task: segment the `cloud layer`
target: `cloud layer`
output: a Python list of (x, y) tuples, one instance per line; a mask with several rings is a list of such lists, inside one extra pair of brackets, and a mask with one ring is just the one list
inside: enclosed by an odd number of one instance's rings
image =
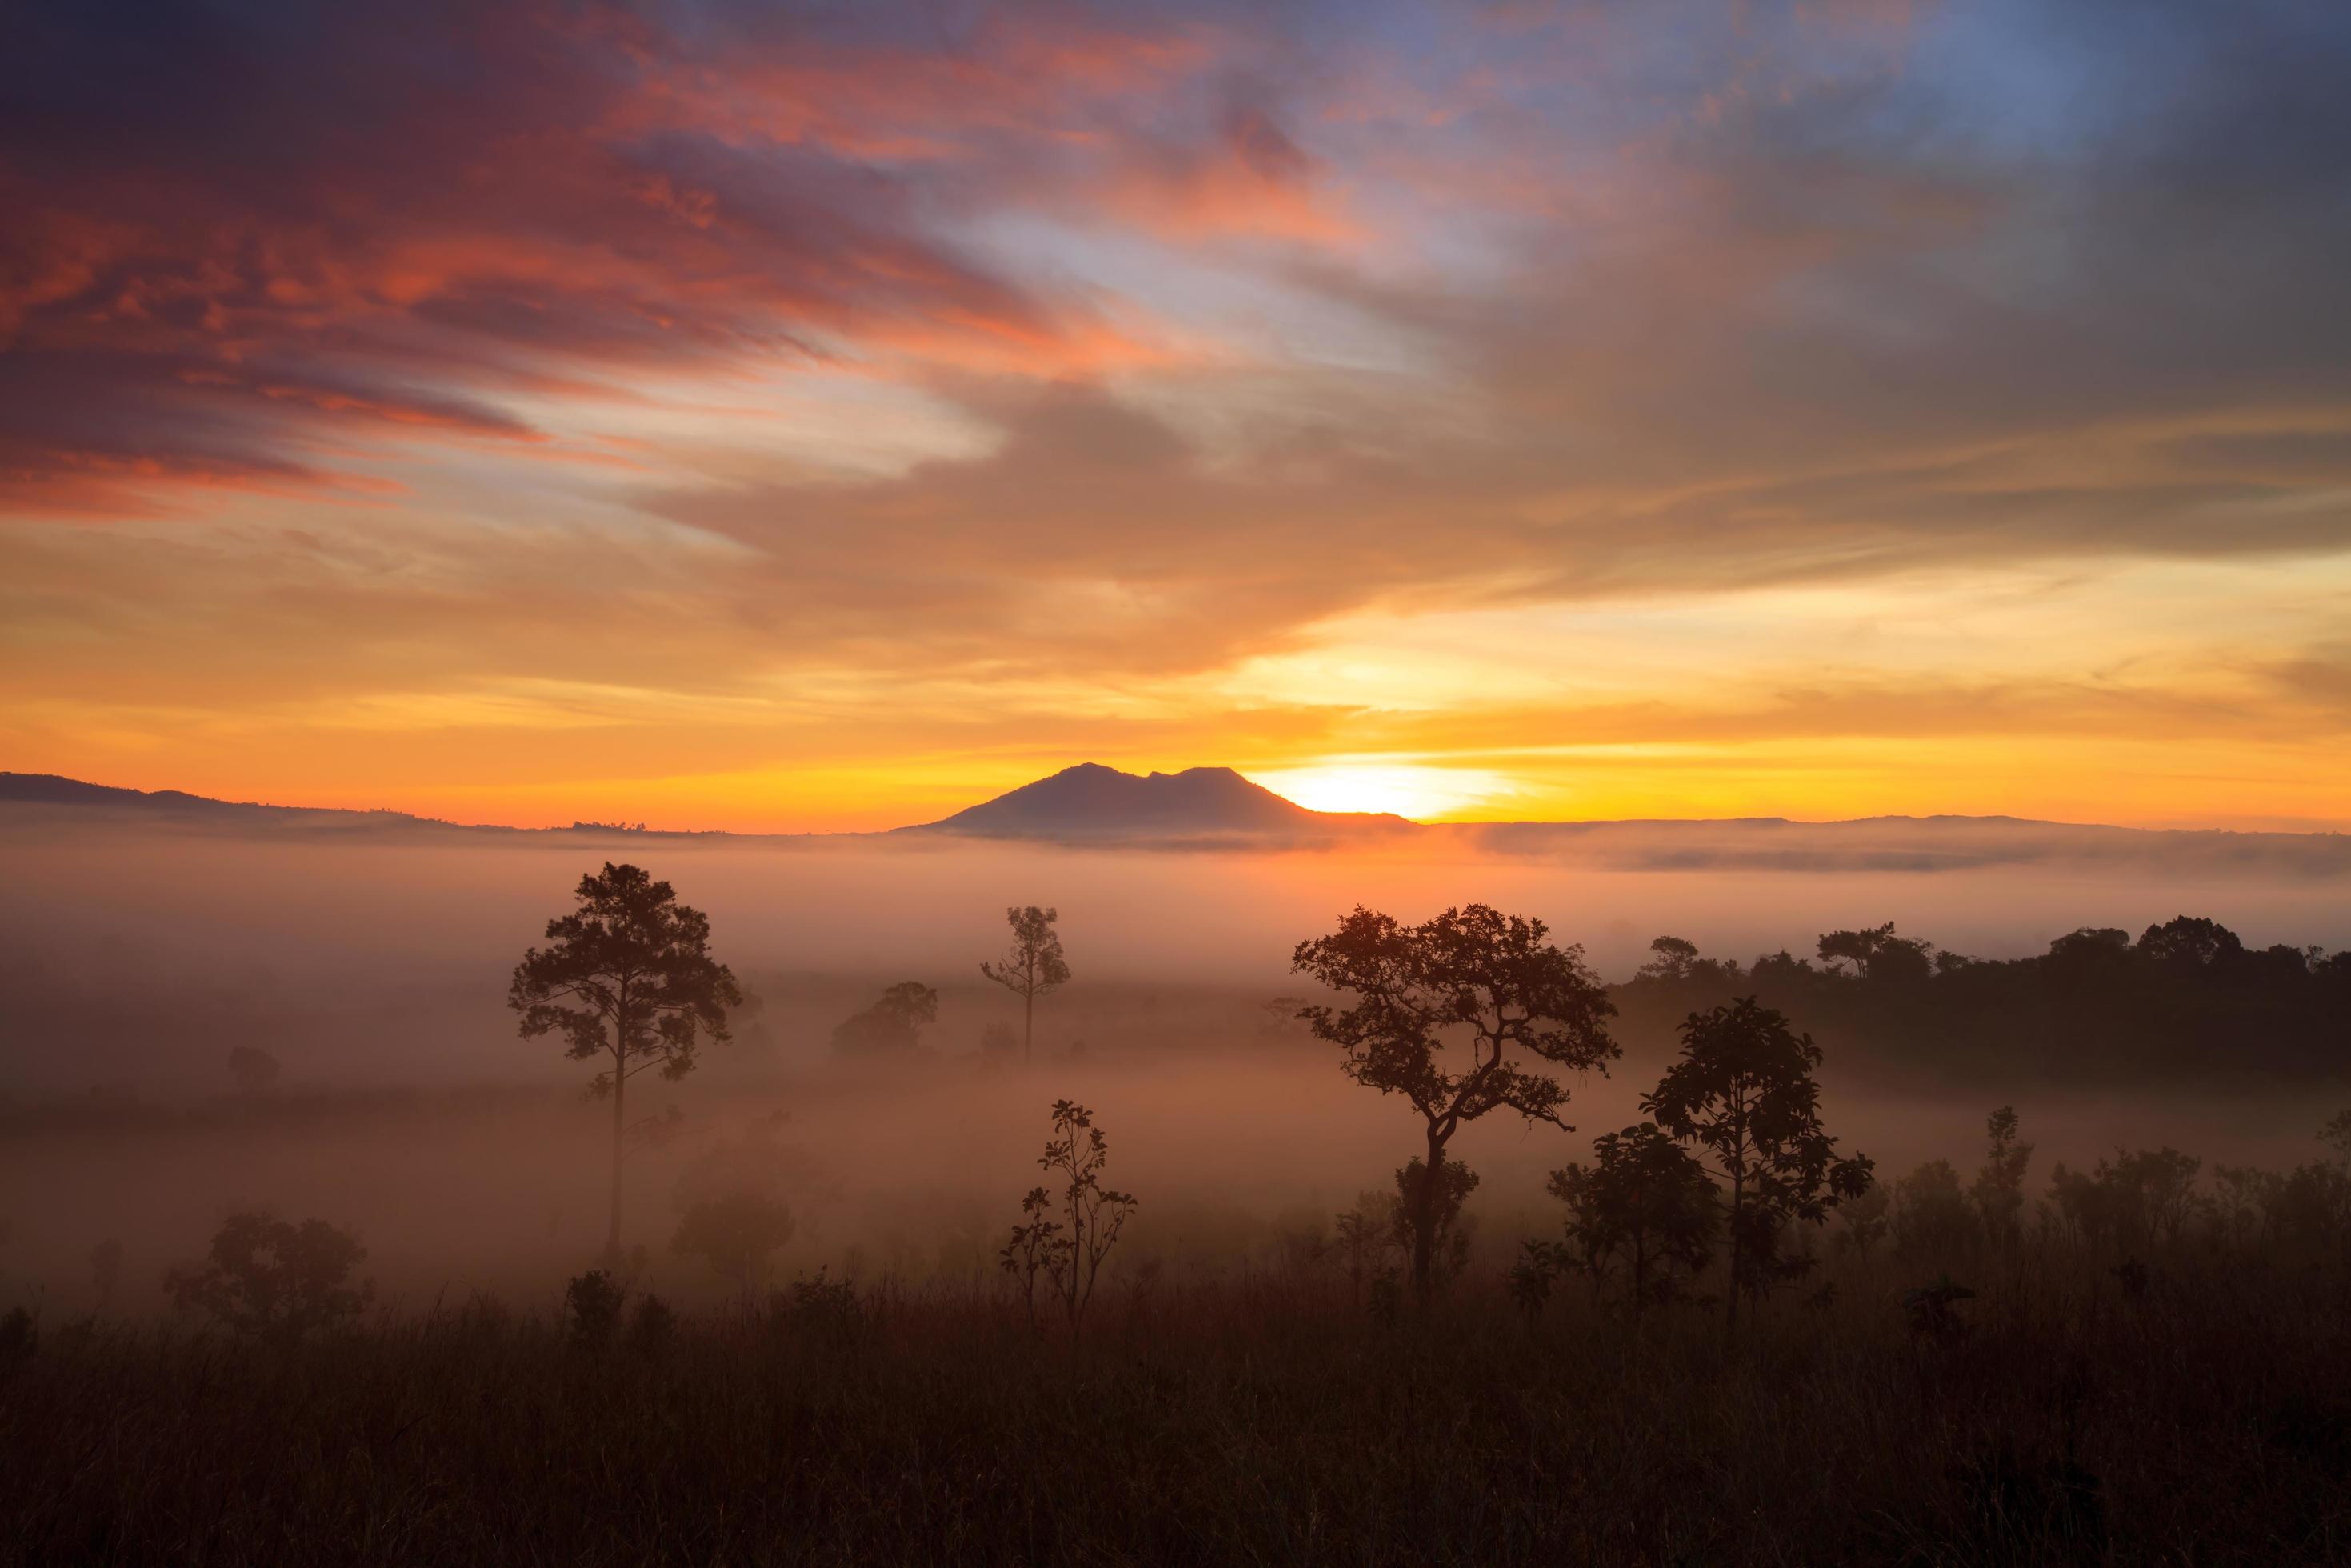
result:
[[(1771, 810), (1917, 808), (1951, 765), (1916, 737), (1969, 737), (1975, 797), (1935, 809), (2056, 810), (2188, 727), (2215, 747), (2199, 769), (2157, 770), (2137, 820), (2323, 819), (2351, 725), (2340, 630), (2351, 610), (2350, 20), (2310, 3), (1577, 6), (454, 5), (43, 5), (0, 75), (0, 737), (55, 770), (268, 795), (279, 777), (429, 808), (498, 787), (550, 813), (657, 787), (744, 825), (847, 819), (833, 794), (745, 799), (798, 764), (862, 800), (877, 779), (994, 783), (1073, 751), (1146, 763), (1384, 758), (1502, 772), (1555, 807), (1716, 802), (1734, 775)], [(1611, 793), (1576, 746), (1694, 747)]]

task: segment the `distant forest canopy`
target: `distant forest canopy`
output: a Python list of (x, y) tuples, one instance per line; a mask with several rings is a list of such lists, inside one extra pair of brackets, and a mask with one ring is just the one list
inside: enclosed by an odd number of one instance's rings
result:
[(2085, 926), (2054, 941), (2046, 954), (2011, 960), (1975, 959), (1897, 933), (1893, 924), (1822, 934), (1813, 960), (1785, 951), (1759, 956), (1750, 967), (1702, 956), (1694, 943), (1667, 935), (1652, 942), (1653, 957), (1634, 978), (1611, 988), (1628, 1037), (1669, 1033), (1687, 1014), (1751, 995), (1813, 1033), (1844, 1067), (1969, 1081), (2023, 1076), (2081, 1082), (2256, 1073), (2289, 1077), (2331, 1076), (2351, 1067), (2351, 953), (2281, 945), (2254, 949), (2218, 921), (2184, 915), (2148, 927), (2135, 940), (2123, 929)]

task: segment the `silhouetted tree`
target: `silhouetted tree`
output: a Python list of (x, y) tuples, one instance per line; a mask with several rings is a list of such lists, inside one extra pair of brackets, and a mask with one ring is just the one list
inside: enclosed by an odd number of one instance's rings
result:
[(2256, 1167), (2216, 1165), (2213, 1169), (2213, 1189), (2208, 1203), (2214, 1239), (2225, 1246), (2244, 1249), (2257, 1246), (2269, 1239), (2271, 1217), (2277, 1207), (2277, 1196), (2286, 1178)]
[(2351, 1173), (2340, 1163), (2319, 1161), (2304, 1164), (2284, 1176), (2270, 1178), (2262, 1194), (2266, 1231), (2303, 1255), (2325, 1255), (2351, 1244)]
[(1672, 982), (1677, 982), (1688, 978), (1698, 957), (1698, 949), (1696, 944), (1683, 938), (1670, 936), (1658, 936), (1649, 945), (1654, 956), (1637, 971), (1642, 975)]
[(1857, 977), (1866, 979), (1922, 978), (1931, 971), (1928, 943), (1895, 936), (1895, 925), (1889, 922), (1882, 926), (1823, 934), (1818, 940), (1818, 955), (1834, 973), (1840, 963), (1851, 963)]
[(1654, 1123), (1646, 1122), (1594, 1139), (1594, 1165), (1572, 1164), (1551, 1174), (1547, 1190), (1568, 1207), (1567, 1244), (1573, 1260), (1599, 1284), (1612, 1273), (1622, 1271), (1631, 1309), (1637, 1318), (1647, 1304), (1677, 1299), (1684, 1280), (1707, 1263), (1719, 1224), (1717, 1190), (1700, 1165)]
[(1863, 1155), (1839, 1157), (1820, 1120), (1818, 1085), (1812, 1073), (1823, 1056), (1809, 1036), (1793, 1033), (1785, 1017), (1749, 998), (1688, 1016), (1682, 1028), (1683, 1049), (1642, 1106), (1667, 1134), (1705, 1147), (1714, 1157), (1713, 1174), (1730, 1186), (1729, 1226), (1731, 1270), (1725, 1332), (1735, 1333), (1740, 1296), (1755, 1295), (1809, 1269), (1811, 1259), (1782, 1257), (1782, 1234), (1795, 1220), (1818, 1221), (1841, 1200), (1868, 1188), (1872, 1163)]
[(1462, 1124), (1499, 1109), (1566, 1128), (1559, 1114), (1570, 1093), (1555, 1078), (1523, 1069), (1509, 1057), (1514, 1050), (1544, 1062), (1581, 1071), (1599, 1068), (1620, 1052), (1604, 1028), (1615, 1009), (1583, 961), (1581, 948), (1552, 946), (1544, 923), (1472, 904), (1413, 927), (1358, 906), (1332, 935), (1299, 944), (1292, 965), (1331, 988), (1360, 998), (1343, 1010), (1317, 1005), (1301, 1010), (1316, 1035), (1343, 1047), (1343, 1070), (1359, 1084), (1405, 1096), (1424, 1119), (1429, 1181), (1417, 1185), (1411, 1253), (1413, 1282), (1425, 1306), (1434, 1288), (1437, 1221), (1435, 1200), (1448, 1188), (1444, 1171), (1447, 1145)]
[(2338, 1163), (2351, 1168), (2351, 1109), (2338, 1113), (2321, 1127), (2317, 1135), (2320, 1141), (2333, 1151)]
[(373, 1297), (372, 1281), (351, 1286), (349, 1276), (368, 1254), (358, 1239), (323, 1220), (311, 1218), (298, 1226), (259, 1212), (233, 1214), (214, 1235), (204, 1261), (171, 1270), (163, 1289), (178, 1309), (204, 1311), (241, 1336), (288, 1343), (358, 1314)]
[(1023, 1063), (1027, 1064), (1033, 1059), (1033, 1018), (1036, 1000), (1069, 981), (1071, 975), (1055, 926), (1058, 909), (1031, 906), (1007, 908), (1007, 921), (1012, 934), (1012, 942), (999, 960), (979, 964), (983, 975), (1022, 998), (1024, 1004)]
[(1987, 1117), (1988, 1155), (1969, 1191), (1985, 1238), (1995, 1247), (2011, 1246), (2021, 1238), (2024, 1184), (2034, 1145), (2019, 1141), (2019, 1119), (2012, 1106), (2001, 1106)]
[(905, 981), (889, 987), (875, 1002), (836, 1026), (831, 1037), (834, 1049), (842, 1054), (865, 1056), (908, 1053), (919, 1049), (921, 1027), (936, 1021), (938, 1000), (937, 991), (918, 982)]
[(227, 1061), (228, 1071), (238, 1089), (247, 1093), (259, 1093), (273, 1086), (280, 1076), (281, 1067), (277, 1060), (266, 1051), (250, 1046), (237, 1046), (229, 1051)]
[(2101, 1161), (2095, 1176), (2114, 1190), (2118, 1228), (2127, 1245), (2177, 1245), (2196, 1210), (2195, 1185), (2202, 1161), (2168, 1146), (2156, 1150), (2118, 1151), (2114, 1162)]
[(1107, 1160), (1106, 1134), (1093, 1124), (1088, 1108), (1061, 1099), (1052, 1106), (1052, 1133), (1038, 1165), (1060, 1184), (1063, 1233), (1068, 1244), (1053, 1270), (1073, 1333), (1079, 1331), (1102, 1264), (1139, 1202), (1133, 1195), (1102, 1186), (1100, 1177)]
[(766, 1290), (769, 1260), (790, 1240), (796, 1227), (788, 1206), (756, 1192), (737, 1192), (692, 1204), (686, 1210), (671, 1242), (672, 1250), (683, 1256), (700, 1258), (723, 1278), (735, 1284), (747, 1304)]
[(1841, 1227), (1835, 1241), (1865, 1260), (1873, 1248), (1886, 1238), (1890, 1228), (1891, 1197), (1883, 1184), (1873, 1183), (1865, 1191), (1844, 1200), (1837, 1209)]
[(2237, 957), (2244, 953), (2242, 942), (2234, 932), (2210, 918), (2180, 915), (2164, 923), (2149, 925), (2138, 939), (2137, 950), (2158, 962), (2179, 969), (2198, 970)]
[(2131, 940), (2126, 931), (2118, 928), (2085, 926), (2053, 941), (2047, 957), (2053, 967), (2089, 969), (2126, 962), (2131, 950)]
[(1397, 1198), (1374, 1189), (1360, 1193), (1353, 1207), (1334, 1216), (1333, 1237), (1339, 1258), (1350, 1283), (1351, 1305), (1361, 1306), (1364, 1286), (1382, 1273), (1389, 1252), (1399, 1245), (1396, 1225)]
[(566, 1288), (566, 1317), (572, 1343), (583, 1349), (600, 1353), (608, 1347), (621, 1322), (627, 1291), (609, 1270), (591, 1270), (571, 1279)]
[(1445, 1285), (1462, 1272), (1468, 1263), (1472, 1226), (1464, 1214), (1467, 1200), (1481, 1182), (1478, 1175), (1460, 1160), (1448, 1160), (1438, 1168), (1442, 1174), (1432, 1190), (1428, 1183), (1428, 1165), (1419, 1156), (1414, 1156), (1394, 1173), (1395, 1196), (1391, 1201), (1391, 1228), (1397, 1244), (1410, 1253), (1424, 1216), (1429, 1226), (1430, 1285), (1434, 1288)]
[(1759, 985), (1767, 984), (1782, 988), (1798, 986), (1816, 974), (1808, 961), (1799, 958), (1784, 948), (1775, 954), (1759, 955), (1750, 972), (1751, 979)]
[[(1033, 1322), (1035, 1282), (1040, 1271), (1048, 1277), (1061, 1301), (1073, 1335), (1079, 1333), (1102, 1265), (1139, 1202), (1133, 1195), (1102, 1186), (1100, 1177), (1107, 1161), (1107, 1138), (1085, 1106), (1060, 1099), (1050, 1108), (1052, 1134), (1037, 1163), (1061, 1189), (1057, 1195), (1041, 1186), (1023, 1197), (1024, 1224), (1017, 1226), (1000, 1255), (1002, 1268), (1024, 1281)], [(1059, 1201), (1059, 1218), (1051, 1218), (1051, 1205)]]
[(2202, 1162), (2167, 1146), (2158, 1150), (2117, 1150), (2113, 1160), (2103, 1159), (2088, 1173), (2069, 1170), (2062, 1162), (2053, 1166), (2048, 1211), (2053, 1224), (2073, 1242), (2134, 1251), (2177, 1243), (2197, 1209), (2195, 1182)]
[(1962, 1191), (1958, 1172), (1947, 1159), (1925, 1163), (1895, 1183), (1892, 1229), (1896, 1249), (1904, 1258), (1946, 1263), (1968, 1249), (1976, 1232), (1976, 1212)]
[(620, 1252), (622, 1166), (626, 1152), (625, 1089), (630, 1078), (651, 1067), (674, 1081), (693, 1070), (699, 1038), (728, 1040), (727, 1010), (744, 999), (731, 971), (708, 955), (708, 919), (699, 912), (677, 903), (671, 883), (654, 881), (637, 866), (606, 862), (601, 873), (583, 875), (576, 891), (579, 909), (547, 923), (549, 948), (528, 948), (511, 978), (508, 1004), (519, 1016), (518, 1032), (527, 1040), (560, 1030), (573, 1061), (609, 1056), (611, 1063), (591, 1081), (591, 1092), (612, 1098), (611, 1202), (606, 1256), (616, 1260)]
[(1032, 1329), (1037, 1326), (1036, 1291), (1040, 1278), (1054, 1278), (1054, 1266), (1071, 1247), (1061, 1222), (1051, 1218), (1051, 1194), (1041, 1185), (1025, 1193), (1021, 1206), (1023, 1220), (1013, 1228), (1008, 1240), (999, 1251), (999, 1267), (1021, 1283), (1026, 1315)]

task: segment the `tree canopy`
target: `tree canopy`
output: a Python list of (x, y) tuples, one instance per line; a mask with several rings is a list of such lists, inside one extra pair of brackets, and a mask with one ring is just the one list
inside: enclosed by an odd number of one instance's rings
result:
[(1006, 919), (1011, 933), (1011, 943), (998, 960), (980, 962), (981, 974), (1022, 998), (1024, 1006), (1023, 1061), (1033, 1054), (1034, 1016), (1035, 1002), (1072, 978), (1057, 930), (1058, 909), (1030, 905), (1007, 907)]
[(1746, 996), (1798, 1019), (1853, 1068), (2001, 1088), (2016, 1082), (2240, 1078), (2249, 1070), (2301, 1076), (2330, 1073), (2351, 1051), (2351, 955), (2280, 944), (2257, 948), (2210, 918), (2185, 915), (2149, 925), (2136, 937), (2117, 927), (2088, 925), (2055, 937), (2044, 954), (2012, 959), (1970, 958), (1896, 933), (1890, 924), (1820, 936), (1823, 964), (1784, 952), (1758, 956), (1752, 964), (1676, 953), (1611, 990), (1634, 1039), (1675, 1029), (1687, 1015)]
[(1784, 1016), (1748, 998), (1688, 1017), (1682, 1027), (1683, 1051), (1641, 1104), (1665, 1132), (1711, 1155), (1713, 1175), (1731, 1187), (1729, 1218), (1732, 1269), (1729, 1314), (1735, 1323), (1739, 1296), (1759, 1293), (1810, 1267), (1810, 1260), (1783, 1250), (1787, 1229), (1796, 1221), (1819, 1222), (1841, 1200), (1868, 1188), (1872, 1164), (1865, 1156), (1839, 1156), (1821, 1121), (1815, 1070), (1823, 1054), (1808, 1035), (1796, 1034)]
[(1332, 935), (1302, 942), (1293, 952), (1293, 969), (1354, 1000), (1349, 1006), (1309, 1005), (1299, 1013), (1317, 1036), (1342, 1048), (1342, 1071), (1365, 1087), (1405, 1096), (1424, 1121), (1430, 1178), (1417, 1183), (1412, 1272), (1424, 1299), (1435, 1284), (1437, 1195), (1450, 1189), (1443, 1171), (1447, 1145), (1462, 1124), (1500, 1109), (1561, 1126), (1569, 1088), (1542, 1067), (1602, 1071), (1619, 1051), (1605, 1025), (1614, 1009), (1577, 948), (1553, 946), (1543, 922), (1471, 904), (1411, 926), (1358, 905)]
[(591, 1082), (591, 1092), (612, 1097), (611, 1196), (607, 1252), (616, 1257), (620, 1245), (621, 1172), (628, 1133), (624, 1109), (627, 1082), (649, 1068), (674, 1081), (693, 1071), (699, 1039), (728, 1040), (727, 1011), (744, 999), (731, 970), (708, 954), (709, 921), (701, 912), (678, 903), (670, 883), (654, 880), (635, 865), (607, 862), (600, 873), (584, 874), (575, 892), (578, 908), (546, 924), (547, 948), (530, 947), (512, 973), (508, 1000), (524, 1039), (561, 1032), (570, 1060), (611, 1059)]

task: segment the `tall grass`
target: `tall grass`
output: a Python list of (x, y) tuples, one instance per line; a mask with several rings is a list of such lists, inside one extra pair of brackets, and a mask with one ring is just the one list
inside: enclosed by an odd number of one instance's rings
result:
[(1376, 1321), (1325, 1280), (1290, 1272), (1154, 1281), (1104, 1294), (1081, 1343), (1033, 1333), (991, 1281), (882, 1287), (842, 1300), (682, 1319), (669, 1333), (582, 1345), (561, 1322), (475, 1301), (277, 1350), (167, 1324), (56, 1323), (0, 1374), (0, 1547), (11, 1562), (614, 1563), (2318, 1563), (2351, 1560), (2351, 1339), (2343, 1272), (2207, 1260), (2161, 1266), (2137, 1292), (2086, 1261), (2052, 1253), (1995, 1270), (1959, 1334), (1921, 1338), (1906, 1328), (1894, 1273), (1848, 1270), (1827, 1305), (1782, 1298), (1728, 1345), (1717, 1314), (1683, 1307), (1632, 1325), (1572, 1291), (1530, 1324), (1498, 1289), (1458, 1290), (1428, 1322)]

